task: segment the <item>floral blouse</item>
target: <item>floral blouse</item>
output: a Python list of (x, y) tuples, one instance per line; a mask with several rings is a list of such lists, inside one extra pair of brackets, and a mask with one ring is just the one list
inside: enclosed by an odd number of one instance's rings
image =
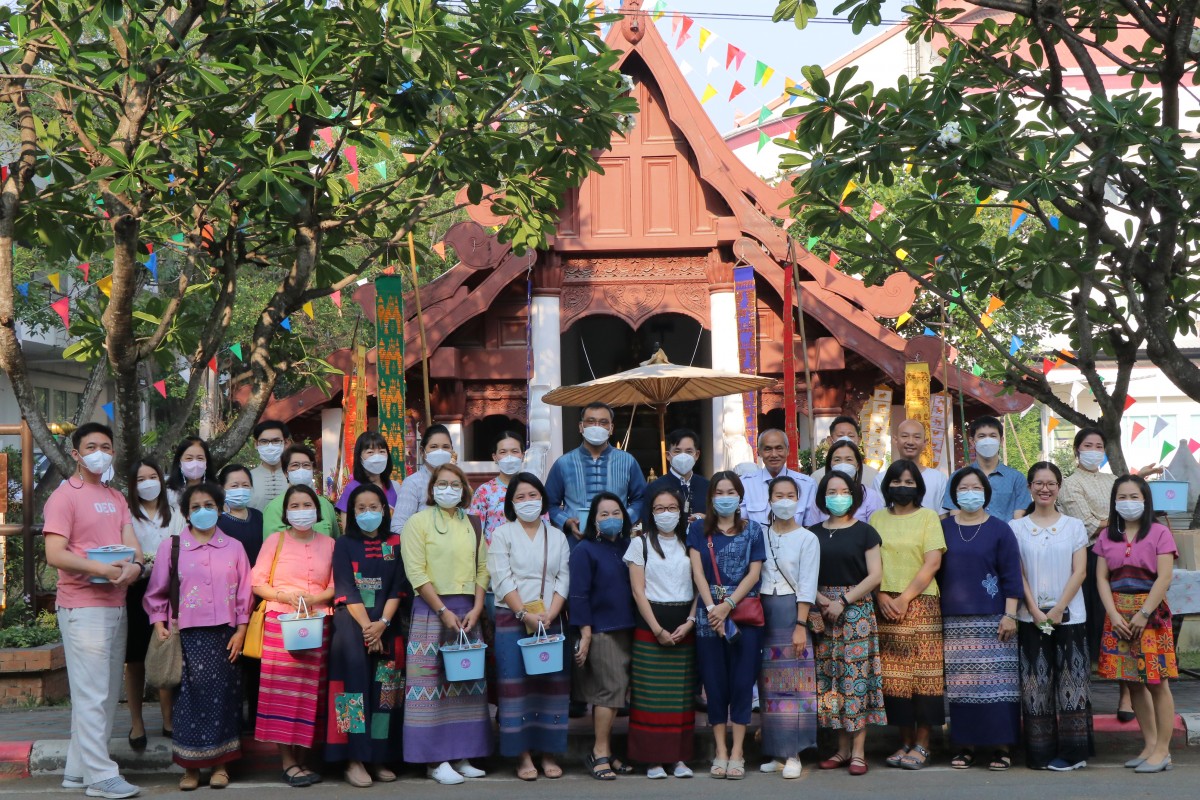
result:
[[(248, 623), (252, 600), (251, 568), (241, 543), (217, 529), (209, 541), (202, 544), (197, 541), (188, 526), (179, 535), (180, 548), (178, 562), (180, 593), (178, 609), (179, 629), (224, 625), (234, 626)], [(142, 603), (152, 623), (167, 622), (169, 617), (169, 592), (172, 538), (168, 537), (160, 544), (156, 557), (157, 568), (152, 574)]]

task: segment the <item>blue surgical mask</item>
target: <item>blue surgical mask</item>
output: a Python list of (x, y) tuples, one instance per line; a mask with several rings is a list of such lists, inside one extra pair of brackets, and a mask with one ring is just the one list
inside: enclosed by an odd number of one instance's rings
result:
[(607, 517), (597, 522), (597, 530), (600, 536), (609, 539), (616, 539), (622, 532), (624, 525), (623, 518), (619, 517)]
[(225, 498), (227, 506), (232, 509), (241, 509), (247, 507), (251, 497), (251, 489), (243, 487), (227, 489)]
[(985, 503), (985, 493), (981, 490), (964, 490), (957, 493), (957, 499), (959, 508), (964, 511), (971, 512), (977, 511), (983, 507)]
[(853, 497), (850, 495), (825, 495), (825, 504), (828, 511), (832, 516), (842, 516), (848, 511), (853, 503)]
[(713, 506), (718, 515), (723, 516), (733, 515), (739, 509), (741, 502), (740, 498), (736, 496), (722, 496), (713, 498)]
[(360, 530), (364, 532), (372, 532), (378, 529), (382, 522), (383, 518), (383, 511), (365, 511), (356, 513), (355, 518), (357, 524)]
[(189, 518), (190, 524), (193, 530), (208, 530), (214, 527), (218, 521), (219, 513), (215, 508), (200, 508), (191, 512)]

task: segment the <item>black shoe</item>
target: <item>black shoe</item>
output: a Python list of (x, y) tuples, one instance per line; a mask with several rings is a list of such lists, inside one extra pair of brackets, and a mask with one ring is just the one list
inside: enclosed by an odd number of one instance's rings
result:
[(173, 738), (173, 731), (168, 729), (164, 727), (162, 730), (162, 735), (164, 738), (171, 739)]
[(1124, 723), (1132, 722), (1136, 718), (1136, 714), (1131, 710), (1118, 710), (1116, 716), (1119, 722)]
[(146, 748), (148, 743), (148, 738), (145, 733), (138, 737), (134, 737), (131, 729), (128, 739), (129, 744), (133, 750), (142, 750)]
[(569, 706), (569, 718), (581, 718), (586, 716), (587, 712), (587, 704), (584, 702), (578, 702), (572, 701)]

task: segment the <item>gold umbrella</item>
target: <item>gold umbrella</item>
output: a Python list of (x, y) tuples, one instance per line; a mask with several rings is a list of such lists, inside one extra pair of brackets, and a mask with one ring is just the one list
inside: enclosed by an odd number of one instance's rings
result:
[(542, 401), (555, 406), (584, 406), (592, 402), (603, 402), (613, 406), (623, 406), (643, 404), (653, 406), (658, 413), (662, 474), (666, 474), (665, 419), (666, 407), (671, 402), (709, 399), (764, 389), (775, 384), (776, 379), (672, 364), (661, 349), (639, 367), (576, 385), (559, 387), (546, 394)]

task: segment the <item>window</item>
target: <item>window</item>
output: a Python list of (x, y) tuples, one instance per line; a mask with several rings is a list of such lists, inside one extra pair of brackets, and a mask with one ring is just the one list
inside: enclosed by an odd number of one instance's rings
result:
[(42, 388), (35, 388), (35, 394), (36, 402), (42, 413), (45, 418), (49, 419), (50, 415), (50, 394), (48, 389)]
[(69, 419), (71, 415), (68, 404), (68, 392), (64, 390), (53, 390), (54, 400), (53, 414), (56, 421), (63, 421)]

